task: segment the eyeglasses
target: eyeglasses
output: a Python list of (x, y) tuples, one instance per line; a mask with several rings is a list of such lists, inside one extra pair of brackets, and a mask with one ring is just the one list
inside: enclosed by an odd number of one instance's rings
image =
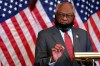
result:
[(67, 14), (61, 13), (57, 13), (57, 15), (63, 18), (63, 17), (72, 18), (76, 16), (73, 14)]

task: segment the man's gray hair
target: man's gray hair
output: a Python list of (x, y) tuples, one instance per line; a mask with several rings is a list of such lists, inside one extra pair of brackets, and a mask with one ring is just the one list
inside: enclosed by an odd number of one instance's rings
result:
[(61, 2), (63, 3), (58, 3), (56, 7), (55, 12), (56, 13), (61, 5), (65, 3), (68, 3), (72, 5), (71, 7), (72, 7), (74, 11), (75, 9), (71, 2)]

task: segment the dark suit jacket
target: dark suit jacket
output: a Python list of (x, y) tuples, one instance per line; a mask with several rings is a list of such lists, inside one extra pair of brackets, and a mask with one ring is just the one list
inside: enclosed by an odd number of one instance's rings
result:
[[(80, 62), (76, 62), (75, 60), (75, 62), (71, 62), (71, 61), (68, 54), (67, 49), (66, 49), (64, 41), (61, 35), (59, 29), (58, 31), (57, 27), (54, 26), (45, 30), (40, 31), (38, 35), (37, 43), (35, 53), (35, 61), (34, 66), (49, 66), (48, 63), (49, 65), (51, 54), (52, 56), (51, 51), (51, 47), (52, 49), (55, 45), (55, 44), (59, 43), (63, 45), (65, 48), (64, 52), (61, 58), (59, 58), (59, 59), (55, 64), (54, 66), (81, 66)], [(92, 52), (93, 50), (92, 51), (92, 46), (90, 45), (92, 45), (90, 41), (89, 37), (86, 31), (82, 29), (78, 28), (72, 27), (73, 40), (74, 46), (74, 52)], [(85, 66), (89, 66), (88, 64)]]

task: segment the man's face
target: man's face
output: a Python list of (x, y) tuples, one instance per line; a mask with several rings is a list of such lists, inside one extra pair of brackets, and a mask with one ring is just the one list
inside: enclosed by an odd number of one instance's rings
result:
[(56, 13), (56, 19), (58, 23), (59, 21), (59, 23), (64, 25), (67, 24), (67, 25), (72, 23), (74, 19), (75, 15), (74, 17), (74, 11), (71, 4), (65, 3), (61, 5), (60, 5)]

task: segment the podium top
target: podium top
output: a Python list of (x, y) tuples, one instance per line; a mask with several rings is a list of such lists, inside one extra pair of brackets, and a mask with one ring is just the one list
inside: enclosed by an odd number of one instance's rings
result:
[(100, 52), (75, 52), (75, 59), (94, 59), (95, 60), (100, 59)]

